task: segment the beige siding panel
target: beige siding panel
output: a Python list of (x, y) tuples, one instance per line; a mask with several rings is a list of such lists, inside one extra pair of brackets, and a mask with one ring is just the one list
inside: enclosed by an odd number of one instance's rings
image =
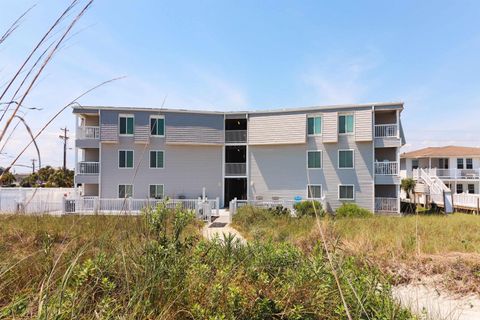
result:
[(147, 143), (149, 142), (150, 130), (149, 125), (137, 125), (135, 126), (135, 130), (134, 139), (135, 143)]
[(285, 114), (283, 115), (273, 115), (251, 116), (248, 125), (248, 137), (250, 145), (264, 145), (287, 144), (306, 144), (306, 114)]
[(115, 124), (102, 124), (100, 128), (100, 140), (103, 142), (117, 142), (118, 140), (118, 126)]
[(323, 143), (337, 143), (338, 139), (338, 113), (336, 112), (327, 112), (323, 113), (323, 126), (324, 124), (323, 133)]
[(360, 110), (355, 112), (355, 137), (356, 141), (373, 141), (372, 124), (372, 110)]

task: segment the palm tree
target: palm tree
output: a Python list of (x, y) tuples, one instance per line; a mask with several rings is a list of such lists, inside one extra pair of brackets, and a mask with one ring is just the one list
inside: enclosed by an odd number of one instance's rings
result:
[[(416, 182), (414, 179), (410, 178), (403, 178), (401, 182), (401, 188), (406, 194), (406, 198), (409, 199), (410, 199), (410, 194), (413, 193), (414, 197), (414, 204), (416, 208), (415, 199), (415, 190)], [(409, 207), (413, 210), (412, 206)]]

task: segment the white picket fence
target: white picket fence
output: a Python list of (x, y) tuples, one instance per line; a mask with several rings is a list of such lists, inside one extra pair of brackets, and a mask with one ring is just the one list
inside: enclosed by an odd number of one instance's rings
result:
[(150, 199), (135, 199), (131, 198), (121, 199), (110, 199), (85, 196), (81, 196), (74, 188), (0, 188), (0, 214), (51, 214), (55, 215), (74, 214), (78, 214), (87, 215), (91, 214), (114, 215), (138, 215), (145, 207), (155, 207), (160, 202), (165, 201), (167, 207), (172, 208), (178, 207), (182, 209), (194, 211), (198, 218), (210, 221), (212, 216), (219, 215), (220, 204), (219, 203), (219, 198), (213, 199), (170, 199), (166, 200)]
[(36, 214), (44, 213), (57, 214), (61, 214), (63, 209), (63, 199), (66, 197), (74, 197), (78, 195), (74, 188), (0, 188), (0, 214), (13, 214), (17, 213)]

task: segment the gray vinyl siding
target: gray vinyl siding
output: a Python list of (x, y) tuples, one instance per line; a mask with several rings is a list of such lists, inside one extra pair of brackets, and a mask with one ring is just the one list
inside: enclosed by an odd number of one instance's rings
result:
[(212, 114), (200, 114), (194, 113), (190, 114), (186, 113), (168, 113), (165, 115), (166, 137), (167, 144), (197, 144), (204, 145), (215, 144), (220, 145), (224, 143), (224, 115)]
[(323, 142), (326, 143), (336, 143), (338, 140), (338, 113), (336, 112), (324, 112), (323, 115)]
[(357, 142), (366, 141), (373, 141), (372, 110), (359, 110), (355, 112), (355, 138)]
[(119, 111), (101, 110), (100, 113), (100, 142), (112, 142), (114, 143), (118, 141), (118, 117)]
[[(191, 199), (200, 197), (205, 186), (207, 197), (213, 199), (217, 197), (222, 197), (222, 148), (218, 146), (193, 146), (169, 145), (164, 143), (164, 139), (154, 139), (149, 145), (141, 144), (135, 144), (132, 138), (121, 138), (120, 144), (103, 144), (101, 151), (101, 187), (100, 194), (102, 198), (118, 198), (118, 184), (134, 184), (134, 198), (148, 198), (149, 184), (164, 184), (165, 195), (175, 199), (181, 196)], [(134, 169), (118, 169), (118, 150), (134, 150)], [(149, 150), (164, 150), (164, 169), (155, 169), (149, 167)]]
[(134, 139), (135, 143), (147, 143), (149, 142), (150, 132), (150, 114), (152, 113), (142, 112), (135, 112), (134, 117)]
[(302, 114), (289, 114), (267, 115), (252, 115), (249, 117), (248, 130), (248, 140), (250, 145), (264, 145), (287, 144), (306, 144), (306, 114), (300, 113)]
[[(355, 186), (355, 204), (373, 211), (374, 180), (373, 167), (373, 142), (356, 143), (354, 136), (340, 136), (338, 144), (322, 143), (322, 137), (309, 137), (307, 145), (275, 146), (264, 147), (258, 146), (249, 146), (249, 165), (250, 174), (249, 193), (250, 197), (262, 196), (266, 200), (276, 196), (293, 200), (296, 195), (306, 199), (308, 182), (307, 171), (309, 176), (310, 184), (321, 184), (323, 193), (326, 197), (327, 209), (334, 212), (344, 201), (338, 200), (338, 184), (350, 184)], [(355, 169), (338, 169), (338, 149), (354, 149), (354, 155)], [(307, 150), (322, 150), (323, 169), (306, 170), (306, 154)]]

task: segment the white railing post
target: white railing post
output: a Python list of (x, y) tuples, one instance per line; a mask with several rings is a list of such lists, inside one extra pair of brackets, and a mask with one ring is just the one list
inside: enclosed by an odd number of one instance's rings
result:
[(216, 206), (216, 215), (219, 216), (219, 197), (217, 197), (215, 202)]

